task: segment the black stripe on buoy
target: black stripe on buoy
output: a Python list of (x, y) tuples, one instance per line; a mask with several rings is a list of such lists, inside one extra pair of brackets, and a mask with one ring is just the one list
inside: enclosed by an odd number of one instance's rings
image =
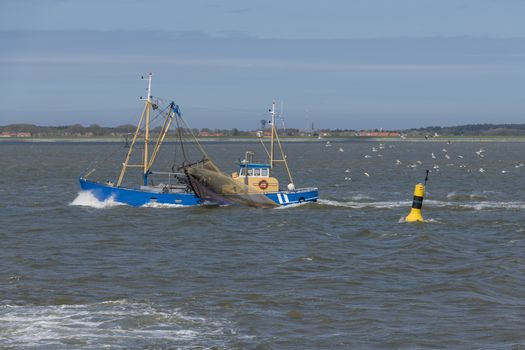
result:
[(421, 209), (422, 207), (423, 201), (423, 197), (418, 196), (414, 196), (413, 199), (413, 201), (412, 208), (417, 209)]

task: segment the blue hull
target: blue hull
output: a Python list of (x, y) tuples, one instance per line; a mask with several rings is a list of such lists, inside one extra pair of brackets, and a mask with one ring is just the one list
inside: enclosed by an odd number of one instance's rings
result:
[[(187, 206), (195, 206), (202, 205), (204, 201), (196, 196), (192, 193), (162, 193), (112, 186), (79, 178), (81, 190), (90, 191), (98, 200), (103, 201), (112, 198), (114, 201), (132, 206), (141, 206), (153, 203)], [(282, 191), (274, 193), (267, 193), (266, 196), (279, 205), (283, 206), (305, 202), (315, 202), (318, 198), (318, 191), (315, 187), (314, 188), (300, 189), (294, 191)]]
[(298, 189), (294, 191), (281, 191), (274, 193), (266, 193), (266, 196), (272, 200), (279, 205), (284, 206), (292, 204), (296, 204), (304, 202), (315, 202), (319, 198), (318, 189), (316, 188), (304, 188), (302, 189)]
[(132, 206), (141, 206), (153, 203), (178, 205), (185, 206), (194, 206), (202, 204), (202, 200), (192, 193), (160, 193), (112, 186), (87, 180), (83, 178), (79, 178), (81, 190), (90, 191), (98, 200), (103, 201), (112, 198), (114, 201)]

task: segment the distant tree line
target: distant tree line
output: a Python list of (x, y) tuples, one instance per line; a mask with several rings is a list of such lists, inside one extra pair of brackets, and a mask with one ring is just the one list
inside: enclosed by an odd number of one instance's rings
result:
[[(0, 126), (0, 133), (29, 133), (34, 137), (90, 137), (94, 136), (103, 137), (113, 136), (117, 137), (121, 137), (135, 132), (136, 126), (131, 124), (127, 124), (114, 127), (103, 127), (97, 124), (93, 124), (86, 126), (78, 124), (63, 126), (39, 126), (32, 124), (10, 124), (12, 125)], [(525, 135), (525, 124), (468, 124), (470, 125), (449, 126), (445, 127), (435, 126), (402, 130), (393, 130), (409, 136), (423, 136), (434, 137), (435, 135), (442, 136), (520, 136)], [(353, 129), (332, 129), (310, 130), (306, 131), (295, 128), (288, 128), (284, 129), (279, 129), (279, 134), (289, 136), (312, 136), (325, 135), (338, 137), (355, 136), (358, 131)], [(217, 135), (229, 137), (234, 136), (254, 136), (255, 130), (249, 131), (239, 130), (238, 128), (228, 129), (219, 129), (203, 128), (201, 129), (190, 129), (196, 135)], [(160, 132), (160, 126), (152, 129), (152, 133), (156, 133)], [(174, 129), (170, 131), (170, 135), (177, 135), (178, 131)], [(371, 129), (370, 132), (389, 131), (380, 129)]]
[(130, 124), (122, 125), (115, 127), (102, 127), (96, 124), (92, 124), (85, 127), (79, 124), (64, 126), (39, 126), (31, 124), (13, 124), (5, 126), (0, 126), (0, 133), (6, 132), (11, 133), (29, 132), (33, 136), (110, 136), (119, 136), (135, 132), (136, 126)]
[(413, 136), (432, 135), (437, 134), (443, 136), (520, 136), (525, 135), (525, 124), (486, 124), (473, 124), (445, 127), (433, 126), (422, 128), (405, 130), (405, 133)]

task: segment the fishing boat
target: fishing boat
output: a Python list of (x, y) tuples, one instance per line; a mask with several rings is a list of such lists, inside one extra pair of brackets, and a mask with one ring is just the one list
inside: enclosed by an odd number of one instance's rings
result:
[[(235, 181), (247, 185), (249, 193), (263, 194), (278, 205), (282, 206), (306, 202), (315, 202), (318, 198), (318, 188), (296, 188), (292, 176), (283, 147), (280, 140), (276, 123), (275, 100), (269, 110), (271, 119), (269, 123), (271, 126), (271, 131), (269, 147), (263, 142), (263, 133), (259, 131), (258, 135), (267, 157), (267, 162), (253, 162), (254, 153), (250, 151), (246, 152), (243, 160), (239, 162), (239, 167), (237, 172), (232, 173), (232, 177)], [(272, 176), (274, 169), (277, 164), (282, 164), (288, 176), (288, 183), (285, 189), (282, 188), (278, 179)]]
[[(208, 158), (196, 163), (184, 166), (184, 171), (194, 191), (198, 197), (218, 204), (239, 204), (257, 207), (272, 207), (283, 206), (305, 202), (315, 202), (318, 198), (318, 188), (296, 188), (287, 161), (277, 130), (275, 120), (275, 101), (270, 110), (271, 119), (269, 123), (271, 127), (270, 143), (268, 148), (262, 138), (263, 132), (259, 133), (261, 143), (266, 153), (267, 158), (266, 162), (254, 162), (253, 157), (254, 153), (250, 151), (245, 153), (245, 158), (239, 162), (238, 171), (228, 175), (223, 172)], [(289, 179), (288, 185), (284, 189), (277, 178), (273, 176), (273, 170), (277, 164), (283, 164)], [(276, 151), (276, 146), (280, 150), (280, 157)]]
[[(318, 196), (317, 188), (296, 189), (275, 126), (275, 103), (272, 108), (272, 131), (270, 151), (264, 146), (269, 157), (269, 163), (255, 163), (247, 159), (240, 164), (240, 171), (232, 177), (224, 173), (214, 164), (198, 141), (191, 129), (182, 117), (178, 104), (170, 102), (163, 106), (162, 99), (151, 96), (152, 74), (147, 77), (148, 82), (147, 95), (144, 108), (131, 141), (117, 180), (96, 181), (89, 178), (97, 170), (96, 166), (86, 171), (79, 179), (81, 189), (90, 192), (100, 201), (110, 200), (133, 206), (145, 206), (153, 204), (186, 206), (239, 204), (257, 207), (270, 207), (317, 200)], [(182, 163), (174, 163), (167, 170), (158, 171), (153, 168), (157, 160), (161, 148), (172, 125), (176, 125), (176, 144), (180, 150)], [(278, 180), (270, 175), (275, 164), (281, 162), (285, 165), (290, 181), (286, 190), (280, 188)], [(132, 168), (139, 169), (141, 173), (141, 183), (131, 185), (124, 182), (127, 170)], [(157, 135), (150, 134), (151, 120), (162, 121), (162, 126), (156, 129)], [(281, 159), (275, 159), (275, 144), (281, 149)], [(142, 153), (138, 155), (134, 151), (141, 142), (143, 146)], [(190, 146), (195, 147), (190, 153)]]
[[(152, 97), (152, 74), (150, 73), (147, 78), (148, 83), (147, 96), (144, 100), (145, 105), (124, 161), (117, 180), (95, 181), (88, 178), (96, 171), (95, 166), (79, 177), (80, 186), (82, 190), (91, 192), (98, 200), (103, 201), (109, 200), (133, 206), (142, 206), (156, 203), (161, 204), (188, 206), (200, 205), (205, 201), (196, 195), (184, 171), (174, 165), (165, 171), (154, 171), (153, 169), (161, 148), (174, 121), (177, 126), (177, 130), (190, 130), (181, 115), (179, 106), (173, 102), (169, 102), (165, 107), (161, 106), (161, 99)], [(142, 175), (141, 183), (132, 186), (123, 183), (127, 170), (132, 168), (139, 169)], [(163, 121), (160, 131), (154, 136), (150, 131), (150, 125), (152, 118)], [(133, 155), (141, 139), (143, 145), (142, 154)]]

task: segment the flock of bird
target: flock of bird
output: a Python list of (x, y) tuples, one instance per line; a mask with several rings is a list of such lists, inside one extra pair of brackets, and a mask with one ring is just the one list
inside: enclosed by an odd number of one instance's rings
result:
[[(447, 166), (454, 166), (456, 165), (469, 173), (476, 171), (480, 173), (485, 173), (486, 171), (483, 167), (475, 168), (471, 167), (470, 165), (463, 162), (464, 156), (462, 155), (455, 155), (456, 159), (458, 160), (458, 164), (454, 163), (448, 163)], [(440, 171), (440, 166), (436, 162), (442, 157), (449, 162), (452, 158), (446, 148), (441, 149), (441, 155), (431, 152), (430, 156), (434, 163), (432, 167), (433, 171), (438, 172)], [(372, 153), (376, 153), (375, 155), (367, 154), (363, 156), (366, 159), (370, 159), (374, 157), (383, 157), (382, 151), (387, 148), (384, 144), (380, 143), (381, 144), (372, 146), (371, 151)], [(423, 165), (423, 161), (417, 159), (416, 161), (405, 165), (410, 168), (416, 168)], [(481, 148), (475, 152), (478, 159), (483, 159), (485, 156), (485, 150)], [(346, 168), (345, 172), (346, 176), (343, 180), (350, 181), (353, 179), (349, 176), (352, 171)], [(516, 168), (525, 167), (524, 163), (517, 161), (511, 164)], [(398, 166), (402, 166), (403, 162), (397, 158), (394, 165)], [(370, 176), (369, 171), (365, 171), (361, 174), (369, 178)], [(330, 141), (326, 141), (325, 147), (331, 147), (332, 145)], [(503, 174), (508, 173), (508, 170), (503, 169), (501, 172)], [(344, 150), (341, 146), (338, 150), (340, 152), (344, 152)], [(388, 145), (389, 150), (390, 149), (394, 148), (394, 145)]]

